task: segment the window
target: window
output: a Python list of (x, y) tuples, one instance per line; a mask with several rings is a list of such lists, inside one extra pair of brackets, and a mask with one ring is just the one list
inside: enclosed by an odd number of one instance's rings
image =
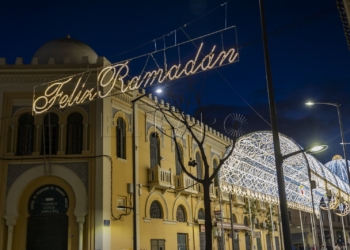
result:
[(260, 227), (259, 223), (259, 219), (257, 218), (255, 218), (255, 228), (258, 229), (259, 229), (259, 225)]
[(246, 215), (244, 218), (244, 224), (245, 226), (249, 226), (248, 218)]
[(17, 146), (17, 155), (31, 155), (32, 151), (33, 151), (34, 131), (34, 117), (29, 113), (25, 114), (23, 114), (19, 119), (18, 133)]
[(163, 218), (161, 206), (159, 202), (158, 201), (154, 201), (151, 203), (150, 212), (150, 217), (153, 218)]
[(188, 249), (187, 244), (187, 234), (179, 233), (177, 235), (177, 239), (178, 245), (177, 250), (186, 250)]
[[(216, 188), (219, 184), (219, 173), (217, 173), (217, 174), (214, 178), (214, 185)], [(217, 169), (218, 164), (217, 160), (214, 160), (213, 163), (213, 168), (215, 172), (216, 167)]]
[(205, 214), (204, 209), (200, 208), (202, 209), (199, 209), (198, 214), (198, 219), (205, 220)]
[(41, 153), (44, 154), (57, 154), (58, 147), (59, 129), (58, 120), (59, 120), (57, 115), (53, 113), (48, 113), (44, 118), (44, 126), (42, 142), (42, 148)]
[[(181, 163), (183, 163), (183, 150), (182, 146), (178, 143), (176, 141), (175, 150), (175, 154), (176, 170), (176, 175), (180, 175), (182, 172)], [(179, 157), (180, 155), (181, 162), (180, 164)]]
[(66, 154), (81, 154), (82, 152), (83, 138), (83, 116), (79, 113), (73, 113), (68, 116), (67, 121), (67, 127), (66, 148)]
[(198, 151), (196, 154), (197, 171), (197, 178), (201, 179), (203, 178), (202, 169), (202, 164), (201, 157)]
[(165, 250), (165, 240), (163, 239), (151, 239), (151, 250)]
[(150, 167), (153, 168), (160, 164), (160, 146), (159, 137), (157, 133), (151, 133), (150, 138), (150, 159), (151, 157)]
[(124, 120), (124, 119), (119, 117), (117, 120), (116, 134), (117, 152), (117, 157), (122, 159), (126, 159), (126, 124)]
[(179, 207), (178, 205), (176, 216), (176, 220), (179, 222), (186, 222), (186, 215), (184, 207), (180, 205)]
[(232, 214), (232, 217), (233, 223), (237, 223), (237, 218), (235, 214)]

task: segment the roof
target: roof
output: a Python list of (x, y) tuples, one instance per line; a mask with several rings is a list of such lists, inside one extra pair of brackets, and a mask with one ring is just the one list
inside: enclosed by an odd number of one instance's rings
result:
[(48, 42), (43, 45), (35, 52), (34, 57), (38, 58), (39, 64), (47, 64), (50, 58), (54, 58), (54, 63), (57, 64), (69, 63), (76, 64), (81, 64), (83, 57), (87, 58), (88, 63), (92, 64), (96, 63), (98, 56), (94, 50), (88, 45), (78, 40), (70, 38), (68, 35), (66, 38), (61, 38), (53, 40)]

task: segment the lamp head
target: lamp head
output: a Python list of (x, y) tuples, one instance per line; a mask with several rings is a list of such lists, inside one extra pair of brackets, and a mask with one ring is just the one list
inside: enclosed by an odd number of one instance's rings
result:
[(311, 101), (307, 102), (304, 104), (310, 106), (314, 105), (314, 102), (309, 102)]
[(162, 89), (161, 88), (157, 88), (156, 91), (156, 93), (162, 93)]
[(319, 145), (311, 147), (306, 150), (306, 153), (312, 154), (319, 153), (324, 151), (329, 147), (326, 145)]

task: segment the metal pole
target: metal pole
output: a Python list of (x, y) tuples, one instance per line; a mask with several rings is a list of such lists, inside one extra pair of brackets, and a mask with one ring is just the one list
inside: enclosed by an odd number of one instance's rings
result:
[(324, 211), (320, 210), (320, 216), (319, 220), (321, 235), (322, 244), (325, 246), (326, 246), (324, 231), (323, 224), (323, 218), (324, 220), (323, 212)]
[(328, 202), (325, 204), (327, 204), (328, 212), (328, 219), (330, 228), (330, 232), (331, 236), (332, 245), (333, 249), (335, 247), (334, 236), (333, 231), (332, 220), (329, 205), (328, 207)]
[(270, 214), (271, 226), (272, 230), (271, 233), (271, 237), (272, 239), (271, 238), (272, 249), (275, 250), (275, 246), (274, 235), (274, 231), (272, 226), (273, 224), (272, 208), (271, 203), (269, 204), (270, 206)]
[(286, 197), (284, 180), (283, 167), (282, 163), (283, 163), (280, 147), (279, 135), (278, 130), (277, 119), (272, 79), (272, 76), (270, 66), (270, 61), (268, 47), (268, 39), (266, 29), (265, 19), (264, 12), (263, 0), (259, 0), (260, 9), (260, 13), (262, 32), (263, 43), (265, 64), (265, 69), (266, 75), (269, 104), (270, 116), (272, 129), (274, 149), (276, 169), (276, 174), (278, 186), (279, 198), (279, 203), (281, 214), (282, 229), (283, 233), (284, 243), (284, 250), (290, 249), (292, 245), (289, 224), (287, 205), (287, 201)]
[(312, 230), (313, 244), (314, 248), (316, 246), (315, 237), (315, 223), (313, 215), (314, 217), (314, 215), (310, 213), (311, 229)]
[(256, 249), (254, 248), (253, 235), (253, 220), (252, 222), (251, 210), (250, 199), (248, 196), (248, 200), (249, 214), (250, 219), (251, 231), (251, 235), (250, 233), (251, 237), (251, 248)]
[(303, 226), (302, 219), (301, 210), (299, 210), (300, 219), (301, 227), (302, 234), (303, 244), (303, 249), (305, 249), (305, 241), (304, 237)]
[(139, 243), (138, 230), (139, 232), (138, 223), (138, 217), (137, 219), (138, 209), (139, 203), (137, 197), (137, 192), (136, 190), (137, 186), (137, 182), (138, 170), (136, 164), (136, 149), (137, 151), (136, 142), (136, 120), (135, 103), (140, 99), (146, 95), (147, 94), (144, 94), (138, 97), (137, 97), (131, 101), (132, 103), (132, 118), (133, 116), (132, 125), (132, 162), (133, 168), (132, 166), (133, 181), (132, 186), (133, 184), (133, 248), (134, 250), (138, 250), (139, 248)]
[(336, 105), (337, 109), (338, 117), (340, 129), (341, 135), (342, 144), (346, 167), (348, 178), (348, 183), (350, 186), (350, 175), (349, 170), (348, 159), (347, 154), (346, 147), (344, 139), (344, 135), (342, 121), (340, 111), (340, 104), (338, 104)]
[(132, 150), (133, 176), (133, 249), (136, 250), (138, 249), (137, 242), (137, 224), (136, 205), (137, 201), (136, 192), (136, 180), (137, 182), (136, 173), (136, 134), (135, 136), (136, 130), (135, 121), (136, 117), (135, 110), (135, 102), (137, 101), (132, 101), (133, 122), (132, 127), (133, 131)]
[(232, 246), (232, 250), (234, 249), (234, 237), (233, 220), (232, 205), (232, 194), (231, 192), (229, 197), (230, 199), (230, 204), (229, 202), (230, 207), (230, 211), (231, 225), (231, 236)]
[(346, 233), (345, 231), (344, 222), (344, 217), (342, 216), (341, 215), (342, 219), (342, 223), (344, 238), (344, 243), (346, 250), (347, 248)]
[(222, 249), (218, 249), (221, 250), (225, 250), (224, 232), (223, 217), (222, 200), (221, 194), (222, 196), (220, 185), (218, 185), (219, 199), (220, 207), (221, 223), (221, 239)]

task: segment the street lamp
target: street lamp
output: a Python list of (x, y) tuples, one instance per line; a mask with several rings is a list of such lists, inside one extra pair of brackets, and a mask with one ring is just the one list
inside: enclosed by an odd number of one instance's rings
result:
[(334, 103), (315, 102), (307, 102), (304, 104), (309, 106), (318, 105), (326, 105), (333, 106), (337, 107), (337, 111), (339, 123), (341, 136), (341, 140), (342, 140), (341, 144), (342, 144), (345, 161), (347, 174), (348, 176), (348, 183), (350, 187), (350, 175), (349, 170), (348, 159), (346, 149), (346, 144), (344, 140), (344, 135), (342, 121), (340, 111), (340, 105), (342, 104)]
[[(132, 164), (133, 184), (132, 182), (133, 190), (133, 208), (129, 208), (133, 210), (133, 249), (135, 250), (140, 249), (139, 246), (139, 225), (138, 227), (139, 223), (137, 216), (137, 212), (139, 205), (139, 201), (138, 201), (136, 192), (137, 184), (138, 168), (136, 162), (136, 149), (137, 151), (136, 142), (136, 120), (135, 103), (139, 100), (147, 95), (148, 94), (144, 93), (143, 94), (131, 100), (132, 104), (132, 115), (133, 119), (132, 124)], [(157, 93), (161, 93), (162, 91), (160, 88), (156, 90)]]

